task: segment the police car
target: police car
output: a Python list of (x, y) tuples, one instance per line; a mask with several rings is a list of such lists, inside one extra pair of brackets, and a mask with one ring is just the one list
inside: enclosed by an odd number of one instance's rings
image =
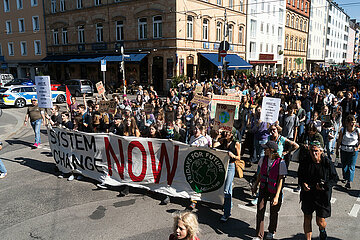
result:
[[(31, 99), (33, 98), (37, 98), (36, 86), (32, 86), (18, 85), (19, 86), (14, 86), (4, 87), (0, 88), (0, 104), (11, 106), (15, 106), (20, 108), (24, 107), (28, 104), (31, 104)], [(53, 102), (62, 103), (66, 101), (66, 96), (65, 92), (61, 91), (52, 91), (52, 100)]]

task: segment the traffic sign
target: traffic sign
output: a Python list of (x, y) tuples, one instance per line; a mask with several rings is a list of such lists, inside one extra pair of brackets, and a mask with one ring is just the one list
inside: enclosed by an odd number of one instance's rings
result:
[(222, 41), (220, 44), (218, 49), (220, 50), (218, 51), (224, 50), (228, 51), (230, 48), (230, 44), (226, 41)]
[(227, 53), (227, 51), (223, 50), (222, 49), (219, 53), (221, 57), (226, 57)]
[(101, 71), (105, 72), (106, 70), (106, 60), (101, 60)]

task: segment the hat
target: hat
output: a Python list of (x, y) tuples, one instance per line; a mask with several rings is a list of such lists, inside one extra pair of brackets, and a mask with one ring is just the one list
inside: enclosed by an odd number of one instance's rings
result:
[(265, 144), (261, 144), (261, 146), (265, 149), (267, 149), (268, 148), (273, 150), (276, 151), (278, 150), (278, 144), (276, 142), (272, 141), (269, 141)]
[(125, 95), (124, 93), (123, 97), (127, 97), (126, 93)]
[(34, 97), (33, 98), (32, 96), (31, 101), (35, 100), (36, 101), (38, 100)]
[(120, 114), (117, 114), (114, 116), (114, 120), (117, 120), (122, 118)]
[(322, 151), (323, 149), (321, 145), (320, 141), (315, 140), (309, 143), (311, 144), (308, 145), (312, 146), (315, 146), (321, 149)]

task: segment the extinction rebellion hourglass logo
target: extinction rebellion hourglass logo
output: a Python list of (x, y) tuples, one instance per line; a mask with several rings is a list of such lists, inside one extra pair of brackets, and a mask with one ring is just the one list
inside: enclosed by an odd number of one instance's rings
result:
[(215, 155), (209, 152), (201, 150), (196, 150), (189, 153), (185, 159), (184, 167), (184, 171), (187, 181), (190, 185), (193, 190), (198, 193), (204, 193), (214, 191), (218, 189), (223, 185), (225, 178), (225, 168), (221, 160)]

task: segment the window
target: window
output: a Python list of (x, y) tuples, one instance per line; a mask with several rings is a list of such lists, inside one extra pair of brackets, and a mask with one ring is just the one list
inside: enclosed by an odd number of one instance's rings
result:
[(17, 3), (17, 9), (23, 9), (23, 0), (18, 0), (16, 1)]
[(25, 32), (25, 28), (24, 19), (18, 19), (19, 28), (19, 32)]
[(220, 5), (222, 5), (222, 0), (217, 0), (217, 4)]
[(21, 50), (21, 54), (22, 56), (26, 56), (27, 54), (27, 45), (25, 41), (21, 41), (20, 44)]
[(10, 5), (9, 1), (11, 0), (4, 0), (4, 12), (9, 12), (10, 10)]
[(302, 46), (302, 39), (300, 37), (299, 42), (299, 51), (303, 50), (302, 49), (301, 44)]
[(283, 20), (284, 10), (280, 8), (279, 9), (279, 22), (282, 22)]
[(162, 16), (156, 16), (154, 17), (153, 18), (153, 38), (162, 38)]
[(11, 21), (9, 20), (7, 21), (6, 22), (6, 32), (7, 34), (11, 34), (12, 32), (12, 28)]
[(38, 6), (38, 0), (31, 0), (31, 5), (32, 7), (37, 6)]
[(192, 16), (188, 16), (187, 19), (187, 37), (188, 39), (192, 39), (193, 37), (193, 18)]
[(229, 29), (228, 27), (229, 33), (228, 32), (229, 36), (228, 34), (229, 43), (233, 43), (233, 25), (229, 25)]
[(68, 39), (67, 28), (62, 28), (62, 41), (64, 45), (67, 44), (68, 44)]
[(308, 3), (306, 1), (305, 8), (305, 13), (307, 13), (308, 9)]
[(56, 0), (51, 0), (51, 11), (52, 13), (56, 13)]
[(234, 6), (233, 0), (229, 0), (229, 8), (232, 8), (233, 10)]
[(260, 27), (260, 31), (263, 32), (264, 32), (264, 24), (265, 23), (261, 22)]
[(269, 52), (269, 44), (266, 44), (266, 52)]
[(296, 18), (296, 23), (295, 28), (298, 29), (299, 27), (299, 20), (300, 19)]
[(267, 24), (266, 33), (269, 34), (270, 30), (270, 24), (269, 23)]
[(303, 28), (303, 20), (300, 20), (300, 29), (302, 32)]
[(294, 16), (292, 16), (291, 21), (291, 27), (294, 27)]
[(102, 5), (101, 4), (101, 0), (94, 0), (95, 2), (94, 1), (95, 5), (96, 6)]
[(54, 45), (58, 45), (59, 43), (58, 33), (58, 29), (53, 29), (53, 43)]
[(250, 53), (250, 57), (254, 58), (256, 53), (256, 42), (250, 42), (250, 51), (249, 49)]
[(286, 36), (285, 41), (285, 49), (288, 49), (288, 41), (289, 39), (288, 38), (290, 37)]
[(301, 11), (305, 10), (304, 9), (304, 1), (302, 0), (301, 3)]
[(300, 6), (300, 0), (297, 0), (297, 7), (299, 10)]
[(261, 10), (264, 11), (265, 9), (265, 4), (264, 0), (262, 0), (261, 6)]
[(85, 43), (84, 29), (84, 25), (80, 25), (79, 27), (78, 25), (78, 42), (81, 43)]
[(278, 27), (278, 40), (281, 41), (282, 39), (283, 32), (283, 28), (282, 27)]
[(289, 49), (292, 50), (293, 48), (293, 37), (291, 37), (290, 40), (290, 44)]
[(123, 41), (124, 39), (124, 28), (123, 21), (116, 21), (116, 41)]
[(60, 0), (60, 11), (63, 12), (66, 10), (65, 4), (65, 0)]
[(244, 5), (243, 0), (240, 0), (239, 6), (240, 8), (240, 12), (243, 12), (244, 8), (243, 10), (243, 3)]
[(146, 39), (147, 37), (147, 19), (145, 18), (142, 18), (138, 19), (138, 33), (139, 39)]
[(304, 38), (303, 43), (303, 51), (306, 51), (306, 40)]
[(97, 23), (96, 26), (96, 41), (99, 42), (103, 42), (103, 24), (101, 23)]
[(83, 3), (82, 0), (77, 0), (77, 9), (81, 9), (83, 7)]
[(287, 15), (286, 20), (286, 26), (289, 26), (290, 22), (290, 17), (291, 16)]
[(39, 40), (35, 40), (34, 43), (34, 47), (35, 55), (41, 55), (41, 41)]
[(208, 40), (208, 22), (210, 22), (206, 19), (204, 19), (203, 22), (203, 28), (202, 26), (203, 32), (202, 30), (203, 34), (202, 34), (203, 36), (203, 40), (209, 41)]
[(33, 29), (34, 33), (35, 31), (39, 31), (40, 30), (39, 21), (39, 17), (37, 16), (33, 16), (32, 19)]
[(259, 52), (262, 53), (263, 51), (263, 43), (260, 43)]
[(13, 42), (9, 42), (8, 45), (8, 52), (9, 56), (14, 56), (14, 46)]
[(250, 23), (250, 36), (252, 37), (256, 37), (256, 20), (251, 20)]
[(242, 26), (240, 26), (239, 29), (239, 43), (243, 43), (243, 31), (244, 27)]
[(307, 32), (307, 21), (304, 21), (304, 31)]
[(216, 33), (216, 41), (221, 41), (222, 26), (222, 23), (221, 22), (217, 22)]
[(298, 40), (299, 39), (295, 38), (294, 46), (294, 50), (299, 50), (297, 49), (298, 45), (297, 42), (298, 44)]

